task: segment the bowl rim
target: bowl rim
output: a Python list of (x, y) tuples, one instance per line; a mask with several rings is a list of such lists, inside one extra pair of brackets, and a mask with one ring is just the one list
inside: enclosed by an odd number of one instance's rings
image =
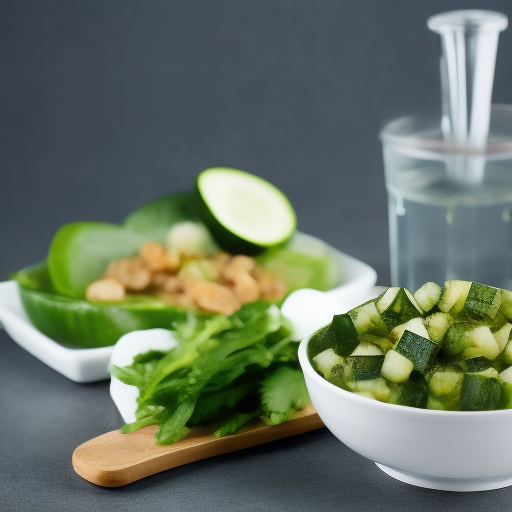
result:
[(345, 400), (349, 400), (361, 406), (368, 407), (390, 412), (393, 411), (401, 415), (413, 416), (416, 415), (430, 417), (437, 417), (454, 419), (459, 418), (471, 418), (475, 420), (490, 416), (495, 417), (504, 417), (512, 415), (512, 408), (486, 411), (449, 411), (419, 408), (401, 405), (387, 403), (361, 396), (343, 389), (331, 383), (317, 373), (309, 360), (307, 353), (307, 346), (313, 334), (303, 339), (300, 343), (298, 351), (299, 362), (301, 366), (303, 373), (330, 393), (336, 395)]

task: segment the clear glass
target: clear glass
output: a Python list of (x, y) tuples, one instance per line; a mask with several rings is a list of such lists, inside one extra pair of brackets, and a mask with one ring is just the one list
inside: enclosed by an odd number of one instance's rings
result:
[[(415, 116), (402, 117), (389, 122), (380, 133), (383, 147), (386, 187), (388, 192), (391, 270), (392, 286), (404, 286), (413, 291), (429, 280), (440, 283), (450, 279), (468, 280), (508, 289), (512, 288), (512, 105), (494, 105), (491, 110), (489, 136), (486, 146), (480, 150), (451, 143), (444, 138), (441, 127), (441, 117)], [(470, 179), (471, 171), (477, 169), (477, 179)]]

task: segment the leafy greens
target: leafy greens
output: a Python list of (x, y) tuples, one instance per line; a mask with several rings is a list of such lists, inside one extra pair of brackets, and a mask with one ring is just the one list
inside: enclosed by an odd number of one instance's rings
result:
[(244, 305), (241, 309), (229, 317), (221, 315), (205, 318), (190, 312), (186, 320), (178, 323), (174, 334), (179, 343), (177, 348), (168, 352), (150, 351), (135, 357), (132, 364), (122, 368), (115, 366), (111, 369), (112, 374), (123, 383), (137, 387), (139, 391), (135, 422), (125, 425), (121, 431), (126, 434), (149, 425), (158, 425), (156, 436), (158, 444), (172, 444), (183, 438), (193, 426), (210, 425), (216, 437), (233, 434), (254, 418), (260, 417), (270, 426), (287, 421), (296, 411), (304, 408), (310, 401), (297, 358), (297, 342), (292, 338), (290, 328), (276, 305), (261, 301)]

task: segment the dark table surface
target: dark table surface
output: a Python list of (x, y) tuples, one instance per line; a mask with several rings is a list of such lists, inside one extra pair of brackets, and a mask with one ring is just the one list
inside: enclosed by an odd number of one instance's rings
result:
[[(412, 2), (408, 0), (261, 0), (257, 2), (221, 1), (20, 1), (0, 2), (0, 76), (3, 84), (0, 105), (0, 275), (5, 280), (11, 272), (45, 258), (50, 239), (61, 224), (81, 220), (119, 222), (130, 210), (160, 195), (192, 187), (195, 175), (204, 168), (221, 165), (244, 169), (271, 180), (289, 196), (298, 213), (299, 228), (372, 265), (379, 274), (378, 284), (389, 285), (386, 199), (378, 133), (384, 119), (396, 113), (439, 107), (438, 40), (426, 27), (426, 17), (444, 10), (481, 7), (482, 2), (451, 0)], [(338, 441), (325, 429), (173, 469), (122, 488), (104, 489), (87, 482), (72, 471), (71, 454), (79, 444), (123, 424), (108, 392), (108, 382), (77, 385), (41, 363), (0, 332), (0, 511), (175, 511), (386, 510), (508, 510), (512, 501), (512, 489), (463, 494), (420, 489), (395, 481)], [(512, 104), (512, 29), (500, 36), (493, 101)], [(512, 15), (510, 0), (487, 0), (484, 7)]]
[(1, 407), (0, 466), (0, 511), (5, 512), (34, 511), (100, 511), (104, 510), (151, 511), (271, 511), (371, 511), (425, 511), (448, 510), (480, 511), (509, 510), (512, 497), (512, 488), (476, 493), (452, 493), (418, 488), (396, 481), (385, 474), (374, 464), (346, 447), (324, 428), (312, 432), (175, 468), (120, 488), (101, 488), (84, 480), (72, 469), (71, 456), (76, 447), (87, 440), (120, 427), (122, 420), (110, 397), (106, 381), (90, 384), (76, 384), (47, 367), (14, 343), (5, 332), (0, 332), (0, 401)]

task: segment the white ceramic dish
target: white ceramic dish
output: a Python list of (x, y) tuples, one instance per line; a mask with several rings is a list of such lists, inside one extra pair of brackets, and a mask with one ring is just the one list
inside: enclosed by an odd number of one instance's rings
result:
[[(79, 349), (66, 347), (52, 340), (37, 330), (26, 316), (21, 303), (16, 282), (9, 281), (0, 283), (0, 322), (13, 340), (33, 355), (52, 368), (75, 382), (83, 383), (104, 380), (110, 377), (107, 369), (114, 347)], [(375, 270), (366, 264), (331, 247), (336, 255), (341, 273), (341, 285), (332, 290), (324, 293), (313, 290), (300, 290), (294, 293), (314, 294), (316, 304), (325, 303), (334, 304), (336, 309), (345, 304), (355, 305), (360, 302), (359, 298), (375, 284), (377, 276)], [(316, 325), (317, 321), (301, 314), (294, 317), (300, 322), (300, 339), (315, 329), (308, 330), (308, 326)], [(301, 233), (299, 236), (304, 240), (310, 240), (314, 246), (315, 238)], [(304, 295), (298, 299), (291, 293), (290, 298), (298, 304), (303, 303)], [(325, 319), (319, 318), (320, 326), (330, 321), (332, 314)], [(294, 308), (289, 306), (286, 311), (294, 316)]]
[(344, 444), (363, 456), (376, 462), (377, 466), (393, 478), (420, 487), (452, 491), (479, 491), (496, 489), (512, 485), (512, 445), (509, 441), (512, 428), (512, 410), (476, 412), (442, 411), (420, 409), (383, 403), (348, 392), (330, 383), (315, 372), (307, 356), (307, 346), (310, 338), (304, 338), (299, 348), (299, 359), (312, 402), (325, 425)]
[(59, 344), (38, 331), (32, 324), (25, 313), (20, 298), (17, 283), (12, 281), (0, 283), (0, 321), (7, 332), (18, 344), (43, 362), (63, 375), (74, 381), (83, 383), (101, 380), (108, 378), (107, 366), (112, 353), (112, 347), (81, 349), (73, 349)]

